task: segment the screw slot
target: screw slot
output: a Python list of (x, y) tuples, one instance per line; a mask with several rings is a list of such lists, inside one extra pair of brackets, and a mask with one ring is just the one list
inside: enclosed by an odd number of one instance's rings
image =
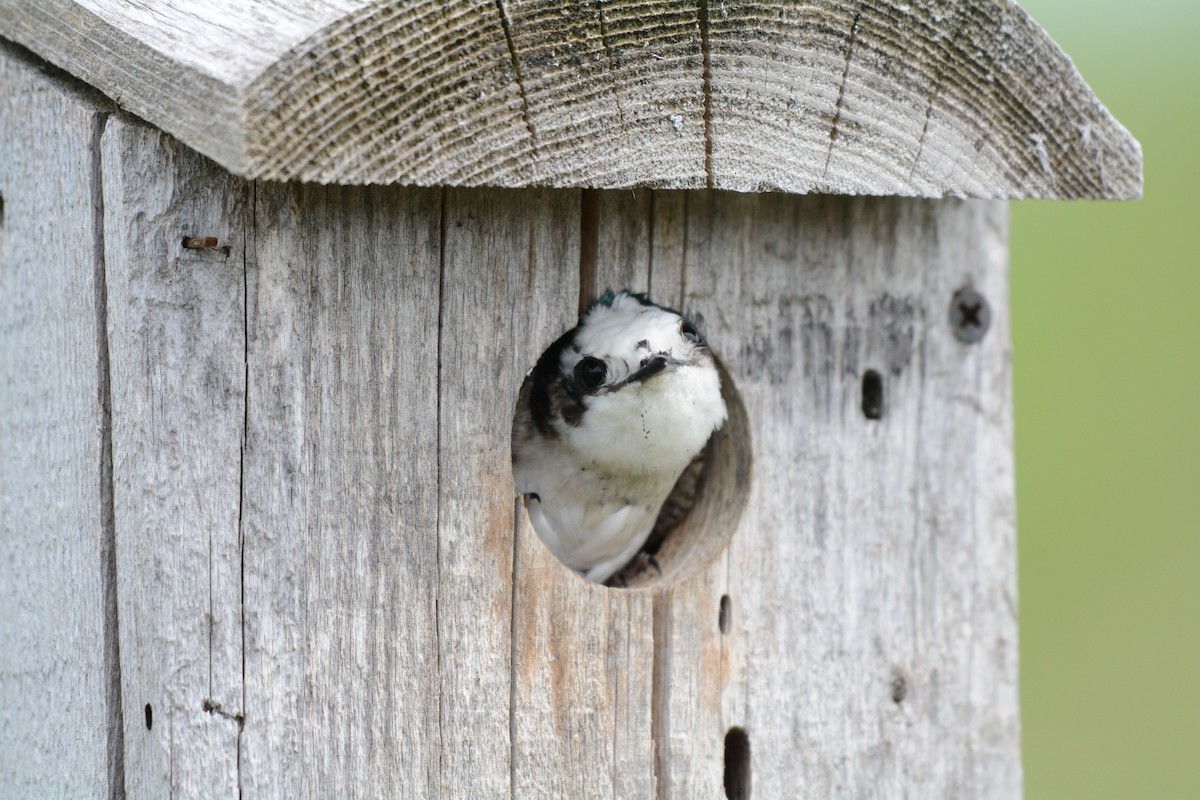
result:
[(970, 288), (964, 288), (956, 292), (950, 305), (949, 320), (955, 336), (958, 340), (966, 344), (975, 344), (982, 340), (990, 327), (991, 317), (991, 310), (985, 296)]

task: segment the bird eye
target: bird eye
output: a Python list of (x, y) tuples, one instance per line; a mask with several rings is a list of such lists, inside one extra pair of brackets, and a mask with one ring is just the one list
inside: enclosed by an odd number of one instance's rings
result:
[(604, 382), (607, 376), (607, 369), (605, 364), (602, 360), (589, 356), (584, 358), (576, 365), (575, 375), (578, 382), (588, 389), (593, 390), (599, 388)]
[(682, 322), (680, 330), (681, 334), (685, 339), (694, 344), (701, 344), (702, 340), (700, 335), (695, 327), (689, 322), (686, 320)]

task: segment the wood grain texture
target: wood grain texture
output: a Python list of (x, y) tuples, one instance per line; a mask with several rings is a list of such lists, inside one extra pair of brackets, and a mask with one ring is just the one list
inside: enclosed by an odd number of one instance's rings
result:
[(106, 111), (6, 47), (0, 47), (0, 643), (0, 795), (7, 797), (122, 797), (119, 676), (112, 560), (111, 479), (105, 462), (109, 457), (106, 413), (107, 365), (103, 337), (105, 302), (98, 143)]
[(242, 789), (247, 796), (439, 797), (441, 676), (448, 668), (439, 665), (438, 431), (439, 195), (436, 191), (266, 185), (257, 188), (254, 249), (249, 271), (249, 375), (243, 509), (245, 629), (245, 723), (241, 754)]
[[(651, 596), (647, 593), (612, 590), (587, 582), (557, 562), (528, 523), (524, 510), (519, 508), (514, 595), (513, 796), (544, 798), (573, 797), (653, 797), (654, 775), (650, 704), (646, 702), (651, 683), (654, 650)], [(586, 271), (589, 286), (551, 275), (555, 308), (568, 312), (546, 326), (526, 365), (531, 366), (544, 348), (575, 323), (572, 291), (588, 299), (606, 287), (646, 289), (649, 265), (646, 230), (650, 193), (588, 193), (584, 199), (578, 240), (591, 263)]]
[[(1005, 208), (997, 203), (745, 195), (723, 192), (356, 188), (242, 182), (139, 121), (102, 111), (13, 55), (0, 61), (4, 154), (0, 161), (0, 321), (0, 517), (6, 554), (0, 631), (17, 647), (0, 649), (0, 723), (17, 748), (0, 748), (0, 787), (14, 795), (243, 794), (247, 796), (721, 797), (726, 731), (737, 725), (749, 735), (752, 796), (1020, 796)], [(618, 591), (585, 583), (552, 559), (514, 501), (508, 441), (520, 380), (544, 347), (573, 322), (582, 290), (641, 288), (696, 319), (727, 367), (741, 398), (726, 427), (753, 451), (753, 465), (718, 448), (702, 502), (660, 552), (665, 573), (658, 586)], [(948, 317), (952, 294), (971, 285), (991, 301), (992, 328), (978, 346), (956, 341)], [(882, 417), (862, 414), (862, 377), (871, 369), (883, 381)], [(113, 480), (103, 471), (110, 348)], [(216, 236), (216, 250), (184, 249), (183, 236)]]
[[(722, 566), (709, 573), (710, 595), (694, 597), (696, 626), (679, 625), (683, 605), (676, 599), (668, 625), (667, 765), (679, 758), (687, 766), (663, 795), (717, 794), (712, 760), (728, 727), (741, 726), (750, 736), (754, 793), (782, 797), (801, 787), (817, 796), (938, 796), (1017, 797), (1021, 792), (1016, 656), (1014, 512), (1011, 451), (1010, 355), (1006, 309), (1006, 209), (1000, 204), (696, 194), (689, 199), (686, 306), (703, 318), (709, 338), (720, 345), (746, 404), (756, 454), (750, 501)], [(948, 319), (950, 298), (962, 286), (974, 286), (991, 302), (993, 326), (979, 346), (955, 340)], [(883, 419), (867, 420), (861, 410), (861, 381), (869, 368), (883, 376)], [(717, 632), (719, 593), (728, 593), (733, 611), (728, 635)], [(720, 728), (711, 726), (713, 687), (719, 687)], [(756, 265), (754, 269), (729, 270), (730, 263)]]
[(360, 0), (323, 0), (311, 3), (244, 2), (232, 1), (131, 3), (100, 0), (11, 0), (0, 4), (0, 35), (31, 48), (44, 58), (100, 89), (129, 111), (151, 121), (228, 168), (242, 157), (245, 130), (238, 123), (240, 87), (274, 62), (281, 55), (316, 31), (365, 4)]
[(578, 288), (580, 193), (559, 191), (454, 191), (446, 194), (442, 321), (440, 430), (441, 458), (439, 630), (442, 672), (443, 790), (447, 797), (544, 796), (566, 787), (595, 786), (596, 759), (581, 759), (604, 745), (576, 738), (592, 733), (588, 711), (594, 704), (594, 678), (602, 669), (586, 661), (595, 654), (595, 627), (587, 625), (559, 640), (557, 633), (571, 631), (579, 610), (559, 604), (567, 571), (542, 547), (516, 508), (509, 447), (513, 409), (522, 380), (548, 342), (573, 321)]
[(257, 177), (347, 183), (694, 188), (915, 196), (1131, 198), (1141, 192), (1141, 153), (1136, 141), (1104, 109), (1065, 55), (1012, 0), (829, 0), (708, 3), (623, 0), (586, 4), (552, 0), (394, 4), (377, 0), (334, 0), (312, 5), (174, 0), (147, 8), (109, 0), (24, 1), (0, 4), (0, 32), (63, 67), (236, 173)]
[[(243, 714), (240, 512), (243, 433), (245, 417), (245, 263), (250, 224), (250, 187), (165, 134), (136, 120), (116, 115), (107, 122), (102, 143), (109, 338), (111, 355), (115, 521), (121, 636), (126, 788), (133, 797), (238, 795), (239, 739)], [(216, 236), (215, 249), (185, 249), (184, 237)]]

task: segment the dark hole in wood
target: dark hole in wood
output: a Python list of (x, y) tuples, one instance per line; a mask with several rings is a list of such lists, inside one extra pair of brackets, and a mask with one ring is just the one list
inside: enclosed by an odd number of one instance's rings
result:
[(727, 634), (730, 627), (731, 601), (728, 595), (722, 595), (719, 604), (719, 620), (718, 618), (719, 629), (722, 634)]
[(4, 222), (4, 199), (2, 194), (0, 194), (0, 226), (3, 226)]
[(862, 383), (862, 412), (866, 418), (874, 420), (882, 419), (883, 411), (883, 383), (881, 374), (874, 370), (867, 370), (863, 376)]
[(898, 669), (894, 670), (891, 685), (891, 697), (894, 703), (899, 704), (903, 702), (907, 695), (908, 691), (907, 677)]
[(725, 796), (731, 800), (748, 800), (751, 792), (750, 749), (749, 737), (742, 727), (731, 727), (725, 736), (724, 755), (724, 782)]
[(152, 729), (153, 717), (152, 707), (149, 703), (144, 706), (144, 712), (145, 724), (148, 731)]

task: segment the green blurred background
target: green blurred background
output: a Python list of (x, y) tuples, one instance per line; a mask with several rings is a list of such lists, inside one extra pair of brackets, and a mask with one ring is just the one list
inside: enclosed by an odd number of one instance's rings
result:
[(1027, 800), (1066, 798), (1200, 798), (1200, 255), (1200, 3), (1188, 0), (1019, 0), (1067, 52), (1103, 102), (1142, 144), (1145, 161), (1145, 199), (1132, 203), (1017, 202), (1012, 205), (1011, 306), (1014, 346), (1023, 746)]

